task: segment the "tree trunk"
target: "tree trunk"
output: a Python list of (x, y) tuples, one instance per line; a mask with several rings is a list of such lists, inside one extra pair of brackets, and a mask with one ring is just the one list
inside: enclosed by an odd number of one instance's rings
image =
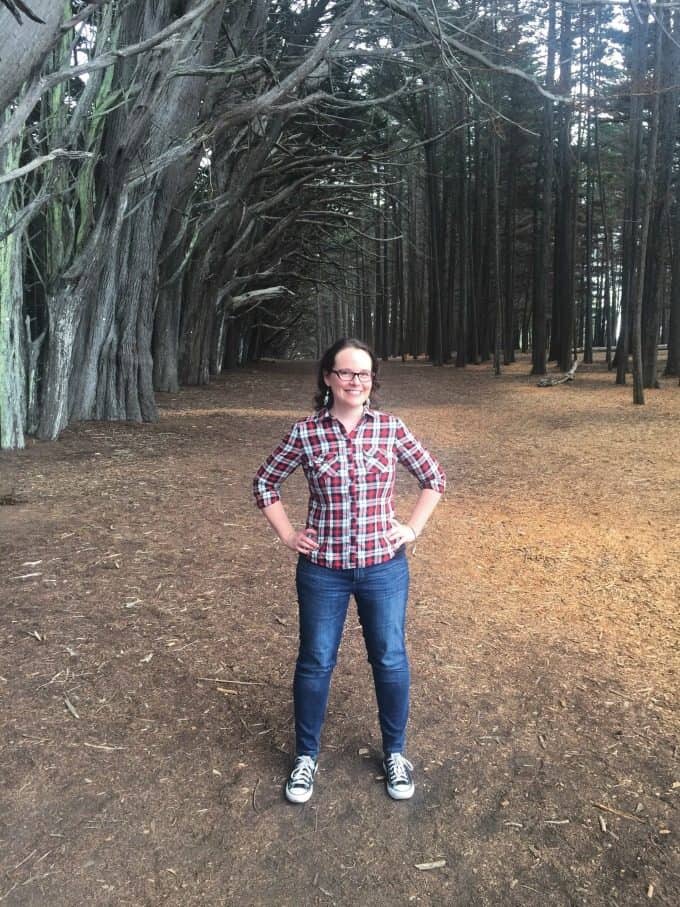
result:
[[(21, 236), (15, 232), (0, 242), (0, 449), (22, 448), (25, 442), (24, 435), (27, 416), (27, 356), (25, 328), (22, 312), (23, 300), (23, 290)], [(6, 186), (0, 186), (0, 231), (4, 222), (11, 192)]]
[[(442, 303), (442, 231), (440, 181), (439, 162), (436, 153), (434, 142), (428, 141), (425, 147), (425, 157), (426, 175), (425, 179), (427, 203), (429, 250), (429, 261), (428, 336), (428, 354), (434, 366), (443, 365), (446, 357), (444, 346), (445, 336)], [(429, 91), (425, 105), (426, 138), (430, 139), (435, 135), (437, 128), (437, 114), (432, 93)]]
[(493, 298), (495, 303), (494, 324), (494, 374), (501, 375), (501, 368), (504, 330), (503, 321), (503, 305), (501, 279), (500, 233), (499, 187), (500, 179), (500, 155), (499, 142), (496, 128), (492, 125), (490, 164), (490, 176), (491, 214), (492, 252), (491, 259), (493, 266), (493, 271), (491, 285), (493, 289)]
[[(0, 449), (23, 448), (26, 422), (26, 367), (23, 310), (23, 282), (21, 246), (22, 232), (15, 231), (0, 239)], [(0, 235), (10, 229), (18, 213), (15, 203), (15, 185), (11, 183), (0, 184)], [(20, 143), (13, 142), (0, 149), (0, 174), (17, 166), (20, 153)], [(0, 124), (4, 118), (0, 112)]]
[(485, 195), (483, 177), (486, 168), (483, 166), (481, 142), (478, 129), (472, 141), (473, 170), (472, 193), (472, 257), (473, 280), (472, 303), (470, 308), (468, 361), (477, 364), (488, 357), (488, 346), (485, 351), (484, 327), (485, 321), (483, 314), (487, 302), (488, 276), (487, 239), (485, 217)]
[[(574, 287), (574, 233), (575, 201), (574, 170), (571, 134), (572, 118), (570, 105), (561, 104), (558, 165), (558, 198), (556, 219), (554, 296), (553, 319), (554, 351), (561, 371), (567, 372), (571, 366), (573, 351), (575, 308)], [(567, 95), (571, 88), (571, 66), (572, 46), (571, 11), (568, 3), (562, 3), (560, 43), (560, 93)]]
[(5, 6), (0, 6), (0, 112), (4, 111), (19, 92), (23, 83), (37, 73), (50, 51), (60, 40), (60, 26), (65, 17), (69, 15), (69, 4), (55, 0), (30, 0), (29, 7), (44, 22), (40, 23), (31, 20), (24, 15), (20, 24)]
[[(536, 196), (540, 201), (534, 258), (533, 334), (531, 374), (546, 375), (548, 293), (549, 282), (550, 238), (552, 228), (554, 161), (553, 136), (554, 132), (554, 104), (548, 99), (543, 100), (543, 121), (537, 180), (540, 184), (540, 197), (537, 191)], [(548, 55), (546, 75), (546, 87), (552, 88), (554, 81), (554, 71), (556, 51), (556, 19), (555, 0), (550, 0), (548, 14)]]
[[(588, 153), (587, 157), (585, 214), (586, 222), (584, 259), (584, 284), (582, 296), (583, 322), (583, 347), (584, 351), (583, 362), (589, 364), (593, 362), (593, 307), (597, 300), (594, 291), (593, 269), (594, 243), (593, 239), (594, 233), (593, 223), (594, 211), (594, 175), (591, 163), (592, 137), (592, 121), (589, 113), (587, 125), (587, 145)], [(588, 88), (590, 94), (590, 82)]]
[[(76, 419), (121, 419), (150, 422), (158, 417), (153, 393), (152, 332), (154, 306), (157, 290), (158, 255), (166, 224), (177, 190), (178, 171), (171, 169), (157, 176), (146, 177), (158, 159), (195, 125), (204, 82), (194, 77), (166, 80), (167, 68), (175, 62), (209, 62), (219, 22), (219, 14), (176, 42), (170, 50), (153, 51), (144, 70), (123, 62), (118, 76), (120, 85), (133, 78), (141, 81), (141, 91), (131, 109), (120, 108), (108, 119), (104, 143), (107, 164), (98, 193), (102, 200), (98, 231), (102, 242), (90, 242), (90, 260), (74, 285), (66, 276), (65, 285), (51, 300), (50, 320), (58, 344), (48, 357), (47, 373), (56, 388), (68, 383), (68, 394), (58, 406), (48, 406), (40, 422), (41, 437), (55, 437), (64, 426), (64, 414)], [(129, 8), (121, 28), (121, 40), (154, 35), (172, 20), (171, 4), (166, 0), (153, 8)], [(69, 355), (66, 345), (75, 338), (69, 365), (64, 364)]]
[(504, 271), (502, 295), (504, 300), (503, 311), (503, 361), (506, 366), (515, 361), (516, 320), (515, 315), (515, 262), (517, 191), (517, 172), (519, 165), (517, 157), (517, 144), (516, 126), (509, 129), (509, 150), (507, 164), (507, 186), (505, 204), (503, 255), (504, 255)]
[(604, 305), (603, 309), (604, 331), (604, 342), (606, 349), (606, 363), (610, 370), (612, 366), (612, 346), (614, 333), (613, 328), (614, 315), (615, 311), (614, 300), (616, 281), (614, 258), (609, 221), (609, 213), (606, 201), (606, 193), (602, 171), (600, 142), (599, 137), (599, 119), (596, 115), (594, 119), (594, 137), (599, 207), (602, 221), (603, 239), (603, 248), (602, 257), (605, 274), (604, 279)]
[(658, 387), (657, 368), (659, 335), (668, 251), (668, 219), (669, 215), (674, 152), (676, 142), (678, 101), (680, 96), (677, 86), (677, 74), (680, 69), (680, 51), (670, 35), (670, 12), (666, 9), (658, 12), (657, 30), (662, 29), (662, 35), (658, 40), (658, 50), (656, 58), (658, 94), (653, 107), (659, 121), (655, 131), (658, 136), (658, 159), (655, 173), (650, 174), (653, 184), (649, 232), (642, 306), (642, 343), (643, 383), (646, 388)]
[(156, 391), (175, 393), (179, 388), (178, 365), (178, 355), (180, 331), (180, 321), (183, 286), (183, 279), (179, 278), (165, 287), (159, 290), (154, 321), (153, 344), (153, 383)]
[(467, 365), (468, 342), (468, 314), (471, 304), (471, 272), (469, 228), (469, 203), (467, 161), (467, 130), (462, 130), (459, 143), (460, 147), (458, 158), (457, 189), (457, 201), (459, 241), (460, 249), (459, 255), (460, 293), (459, 297), (456, 351), (456, 367), (462, 368)]
[[(643, 199), (641, 205), (641, 222), (639, 247), (635, 262), (636, 269), (634, 285), (635, 289), (633, 303), (632, 334), (633, 364), (633, 400), (635, 404), (641, 405), (645, 403), (642, 341), (643, 309), (648, 244), (654, 195), (659, 126), (659, 99), (662, 37), (663, 33), (657, 22), (653, 103), (646, 164), (646, 177), (643, 184)], [(648, 13), (643, 13), (645, 21)]]
[(639, 230), (640, 169), (641, 165), (646, 63), (646, 43), (648, 27), (647, 16), (643, 16), (639, 19), (634, 14), (631, 18), (631, 38), (629, 139), (626, 149), (624, 220), (622, 230), (622, 270), (621, 325), (615, 358), (617, 369), (616, 384), (625, 384), (630, 350), (633, 302), (635, 291), (634, 282)]
[(669, 376), (680, 376), (680, 184), (676, 184), (676, 199), (673, 212), (671, 237), (672, 243), (671, 260), (672, 264), (668, 348), (667, 362), (665, 370), (665, 374)]
[(193, 263), (187, 278), (187, 284), (190, 289), (183, 308), (180, 332), (179, 361), (179, 377), (181, 385), (199, 385), (208, 384), (210, 377), (210, 338), (214, 321), (213, 317), (217, 292), (213, 282), (204, 269), (207, 260), (203, 258)]

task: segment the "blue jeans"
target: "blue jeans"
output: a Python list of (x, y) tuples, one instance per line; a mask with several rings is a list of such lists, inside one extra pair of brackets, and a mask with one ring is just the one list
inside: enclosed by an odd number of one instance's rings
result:
[(300, 642), (293, 687), (295, 712), (296, 755), (318, 756), (321, 730), (325, 715), (332, 672), (335, 665), (350, 597), (355, 596), (369, 662), (372, 667), (384, 753), (403, 752), (409, 705), (410, 674), (405, 645), (404, 630), (409, 581), (408, 564), (403, 547), (390, 561), (367, 567), (352, 569), (334, 569), (316, 565), (300, 555), (296, 576), (299, 610)]

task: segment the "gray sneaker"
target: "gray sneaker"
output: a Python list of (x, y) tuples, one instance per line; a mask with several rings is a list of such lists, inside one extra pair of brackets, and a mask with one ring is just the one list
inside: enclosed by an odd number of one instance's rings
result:
[(402, 800), (411, 798), (416, 790), (412, 775), (413, 765), (400, 753), (391, 753), (386, 756), (383, 762), (383, 768), (385, 773), (386, 787), (388, 795), (395, 800)]
[(312, 757), (308, 755), (302, 755), (296, 757), (294, 765), (285, 787), (285, 795), (288, 801), (295, 803), (305, 803), (311, 798), (313, 791), (314, 778), (318, 768), (317, 761)]

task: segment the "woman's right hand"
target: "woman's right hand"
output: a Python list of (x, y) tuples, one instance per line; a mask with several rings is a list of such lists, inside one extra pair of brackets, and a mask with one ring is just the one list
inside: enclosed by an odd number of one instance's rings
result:
[(319, 547), (318, 543), (316, 540), (317, 534), (316, 530), (309, 528), (293, 532), (283, 540), (287, 547), (294, 551), (306, 556)]

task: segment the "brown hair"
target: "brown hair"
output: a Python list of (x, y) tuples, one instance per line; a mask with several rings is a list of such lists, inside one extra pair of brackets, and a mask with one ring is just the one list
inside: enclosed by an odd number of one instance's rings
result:
[[(333, 370), (337, 354), (345, 348), (354, 348), (365, 352), (371, 357), (373, 378), (372, 387), (372, 392), (379, 388), (377, 377), (379, 362), (373, 350), (365, 343), (355, 338), (341, 337), (325, 351), (318, 364), (317, 381), (318, 391), (315, 396), (314, 401), (315, 410), (319, 410), (326, 405), (330, 408), (333, 402), (333, 394), (331, 389), (326, 385), (324, 377)], [(326, 392), (330, 392), (330, 400), (328, 404), (324, 403)]]

